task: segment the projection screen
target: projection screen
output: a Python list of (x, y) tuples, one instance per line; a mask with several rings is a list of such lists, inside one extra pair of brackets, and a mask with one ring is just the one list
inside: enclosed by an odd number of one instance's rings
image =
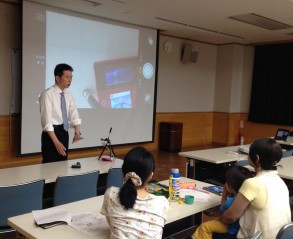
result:
[[(81, 131), (84, 139), (77, 143), (68, 145), (70, 149), (88, 148), (101, 146), (101, 138), (107, 138), (112, 127), (110, 138), (113, 145), (121, 145), (135, 143), (152, 142), (154, 137), (155, 107), (156, 77), (157, 30), (133, 25), (128, 25), (94, 17), (34, 3), (24, 0), (23, 6), (22, 93), (21, 147), (20, 155), (37, 153), (41, 152), (41, 127), (38, 98), (41, 92), (54, 84), (54, 67), (60, 63), (67, 63), (73, 67), (73, 82), (68, 90), (73, 93), (82, 120)], [(74, 132), (70, 129), (70, 143)]]

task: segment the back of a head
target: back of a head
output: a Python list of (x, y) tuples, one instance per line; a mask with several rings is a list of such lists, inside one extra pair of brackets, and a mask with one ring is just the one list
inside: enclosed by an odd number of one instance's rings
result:
[[(126, 208), (133, 208), (137, 196), (137, 192), (136, 187), (142, 186), (146, 183), (148, 178), (155, 169), (155, 163), (153, 155), (143, 147), (136, 147), (129, 151), (126, 155), (123, 162), (122, 169), (125, 179), (127, 179), (121, 188), (119, 194), (120, 203)], [(140, 178), (141, 184), (137, 184), (137, 178)]]
[(233, 166), (226, 171), (226, 183), (238, 193), (239, 190), (245, 179), (250, 178), (254, 175), (253, 174), (250, 170), (245, 167), (241, 166)]
[(276, 164), (281, 160), (282, 156), (282, 149), (280, 145), (273, 139), (269, 138), (263, 138), (255, 141), (251, 144), (249, 151), (249, 156), (251, 160), (255, 165), (257, 157), (258, 156), (259, 157), (259, 161), (260, 165), (263, 170), (275, 170), (277, 169)]

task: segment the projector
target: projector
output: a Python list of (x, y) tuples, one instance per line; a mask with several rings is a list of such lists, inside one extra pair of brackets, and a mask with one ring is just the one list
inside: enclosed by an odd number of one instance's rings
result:
[(250, 145), (242, 145), (238, 147), (238, 151), (241, 153), (246, 154), (250, 153), (249, 152)]

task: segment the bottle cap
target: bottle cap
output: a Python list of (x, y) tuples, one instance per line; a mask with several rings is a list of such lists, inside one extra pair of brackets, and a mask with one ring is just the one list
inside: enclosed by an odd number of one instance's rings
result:
[(172, 168), (171, 171), (173, 173), (179, 173), (179, 169), (177, 168)]

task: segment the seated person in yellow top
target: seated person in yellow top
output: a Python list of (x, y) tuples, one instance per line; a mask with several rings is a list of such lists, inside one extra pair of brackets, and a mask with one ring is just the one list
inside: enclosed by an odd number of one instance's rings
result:
[[(251, 144), (248, 157), (249, 165), (255, 169), (256, 175), (255, 177), (245, 180), (238, 193), (231, 207), (224, 212), (220, 217), (220, 220), (224, 223), (232, 223), (239, 219), (240, 228), (236, 237), (240, 239), (245, 238), (249, 238), (258, 231), (262, 231), (262, 239), (275, 239), (278, 232), (283, 225), (291, 222), (291, 214), (289, 202), (289, 192), (287, 187), (283, 180), (278, 175), (277, 167), (282, 157), (282, 150), (280, 146), (274, 139), (267, 138), (257, 140)], [(226, 238), (225, 235), (213, 235), (213, 238)]]
[(143, 147), (138, 147), (129, 151), (125, 157), (122, 169), (125, 178), (125, 182), (121, 189), (116, 187), (111, 187), (105, 192), (103, 205), (101, 211), (101, 212), (106, 218), (109, 224), (111, 233), (110, 238), (125, 239), (157, 239), (162, 238), (162, 230), (166, 220), (167, 212), (169, 208), (169, 201), (163, 196), (156, 196), (149, 193), (147, 189), (147, 182), (152, 178), (155, 167), (155, 163), (153, 155)]
[[(222, 195), (221, 205), (220, 207), (220, 211), (223, 212), (229, 208), (232, 204), (243, 182), (248, 178), (252, 177), (252, 174), (247, 168), (239, 166), (233, 166), (227, 170), (225, 177), (226, 177), (226, 182), (224, 186), (224, 191)], [(192, 236), (193, 239), (212, 239), (213, 233), (226, 233), (226, 239), (235, 239), (239, 228), (239, 222), (238, 220), (230, 224), (226, 224), (220, 221), (215, 219), (215, 220), (206, 221), (200, 225)]]

